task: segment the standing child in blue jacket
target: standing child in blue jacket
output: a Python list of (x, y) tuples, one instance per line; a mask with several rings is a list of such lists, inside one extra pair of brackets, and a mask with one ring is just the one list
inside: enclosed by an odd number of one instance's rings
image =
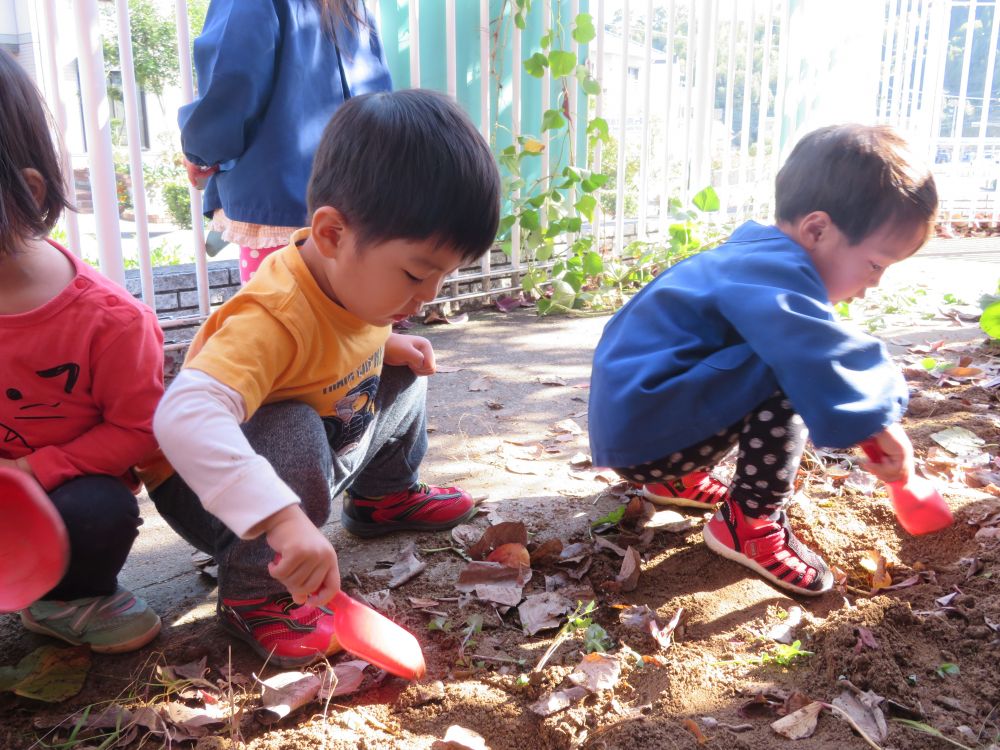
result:
[(194, 42), (194, 59), (197, 70), (198, 98), (179, 110), (182, 147), (192, 184), (205, 184), (204, 211), (224, 240), (239, 244), (241, 281), (246, 284), (266, 257), (285, 246), (292, 232), (308, 223), (306, 189), (314, 157), (324, 129), (334, 112), (352, 95), (391, 90), (391, 80), (374, 17), (362, 0), (211, 0), (201, 36)]
[[(594, 463), (614, 467), (623, 477), (644, 486), (646, 496), (658, 503), (719, 508), (702, 533), (714, 552), (752, 569), (779, 586), (800, 594), (817, 595), (832, 588), (832, 574), (826, 563), (795, 536), (785, 516), (808, 431), (816, 444), (842, 449), (873, 437), (886, 458), (865, 468), (886, 482), (906, 479), (913, 470), (912, 446), (899, 424), (907, 402), (907, 388), (881, 341), (840, 324), (831, 305), (859, 297), (878, 285), (886, 268), (913, 255), (927, 240), (936, 217), (937, 193), (930, 171), (914, 159), (905, 142), (891, 128), (848, 125), (819, 129), (802, 138), (776, 177), (776, 226), (746, 222), (721, 246), (671, 267), (645, 288), (610, 321), (595, 352), (590, 403), (590, 437)], [(736, 444), (740, 450), (731, 486), (727, 488), (707, 473)]]

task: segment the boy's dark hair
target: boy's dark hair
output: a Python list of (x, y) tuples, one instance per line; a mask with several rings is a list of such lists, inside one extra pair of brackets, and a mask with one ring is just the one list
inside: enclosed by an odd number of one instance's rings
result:
[(929, 236), (936, 217), (938, 200), (935, 182), (928, 168), (914, 157), (906, 141), (891, 127), (852, 124), (820, 128), (805, 135), (794, 148), (776, 178), (776, 216), (779, 221), (793, 221), (814, 211), (825, 211), (853, 246), (888, 223), (895, 227), (909, 227), (925, 224)]
[(339, 109), (326, 127), (314, 161), (307, 197), (310, 216), (319, 207), (332, 206), (341, 212), (357, 233), (360, 248), (392, 239), (433, 240), (455, 249), (467, 263), (481, 257), (494, 243), (499, 221), (500, 180), (496, 162), (485, 140), (456, 103), (438, 92), (416, 89), (363, 95), (349, 99)]
[[(0, 255), (10, 253), (15, 246), (29, 238), (41, 238), (48, 235), (64, 208), (69, 208), (57, 153), (52, 138), (47, 114), (40, 95), (26, 73), (8, 53), (0, 49)], [(41, 174), (45, 182), (45, 195), (42, 205), (37, 204), (22, 173), (25, 168), (33, 168)]]

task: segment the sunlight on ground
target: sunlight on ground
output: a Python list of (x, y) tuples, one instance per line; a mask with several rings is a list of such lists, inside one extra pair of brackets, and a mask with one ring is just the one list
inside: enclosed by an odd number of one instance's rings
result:
[(214, 601), (198, 604), (193, 608), (182, 614), (171, 624), (171, 627), (176, 627), (186, 625), (200, 621), (209, 619), (214, 617), (216, 613), (216, 606)]

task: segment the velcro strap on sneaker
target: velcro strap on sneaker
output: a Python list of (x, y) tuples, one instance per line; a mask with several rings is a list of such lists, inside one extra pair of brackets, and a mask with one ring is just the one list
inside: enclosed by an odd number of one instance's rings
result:
[(743, 553), (755, 560), (773, 556), (785, 546), (785, 538), (784, 529), (779, 528), (775, 531), (765, 536), (746, 540), (743, 544)]

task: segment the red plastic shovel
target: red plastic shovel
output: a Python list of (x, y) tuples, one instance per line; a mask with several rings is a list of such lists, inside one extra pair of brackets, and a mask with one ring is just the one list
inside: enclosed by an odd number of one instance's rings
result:
[(0, 612), (11, 612), (25, 608), (49, 591), (63, 578), (69, 561), (69, 545), (66, 529), (61, 518), (49, 499), (38, 484), (26, 474), (17, 470), (0, 468)]
[[(344, 593), (340, 590), (326, 606), (334, 612), (334, 633), (341, 646), (347, 651), (396, 676), (410, 680), (421, 679), (427, 670), (420, 645), (412, 634), (386, 617)], [(280, 562), (281, 556), (276, 554), (274, 563)]]
[(427, 670), (419, 643), (413, 635), (389, 619), (341, 591), (331, 601), (328, 606), (334, 611), (334, 629), (338, 640), (345, 650), (399, 677), (410, 680), (421, 679)]
[[(953, 517), (948, 505), (929, 480), (914, 475), (906, 482), (900, 481), (887, 483), (891, 502), (900, 525), (910, 534), (919, 535), (939, 531), (951, 525)], [(872, 438), (861, 443), (861, 447), (872, 462), (879, 463), (886, 455)]]

